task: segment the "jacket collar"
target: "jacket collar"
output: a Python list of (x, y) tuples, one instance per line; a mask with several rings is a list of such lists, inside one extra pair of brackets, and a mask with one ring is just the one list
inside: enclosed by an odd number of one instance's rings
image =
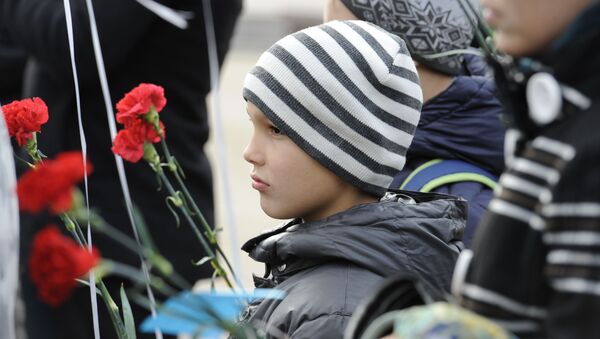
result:
[(279, 275), (291, 274), (295, 271), (307, 268), (319, 263), (335, 261), (348, 261), (383, 275), (387, 274), (405, 266), (409, 258), (398, 252), (417, 243), (425, 243), (448, 252), (457, 251), (462, 245), (460, 241), (466, 220), (466, 203), (463, 199), (441, 194), (397, 191), (379, 202), (359, 205), (319, 221), (303, 223), (296, 219), (247, 241), (242, 247), (254, 260), (268, 264), (267, 277), (271, 269)]

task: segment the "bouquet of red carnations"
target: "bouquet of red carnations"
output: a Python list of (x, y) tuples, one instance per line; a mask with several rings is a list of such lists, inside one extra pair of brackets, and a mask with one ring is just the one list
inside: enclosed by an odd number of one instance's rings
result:
[[(37, 286), (39, 297), (51, 306), (58, 306), (70, 296), (78, 281), (86, 285), (86, 275), (93, 273), (99, 294), (106, 305), (119, 338), (135, 338), (136, 331), (127, 294), (121, 287), (121, 311), (102, 282), (102, 278), (110, 274), (116, 274), (137, 282), (142, 282), (165, 295), (174, 295), (144, 327), (146, 331), (154, 332), (156, 328), (166, 329), (170, 333), (188, 332), (197, 333), (209, 329), (215, 334), (215, 328), (224, 329), (243, 338), (250, 332), (235, 325), (235, 314), (246, 299), (260, 295), (244, 293), (197, 295), (188, 292), (174, 293), (188, 290), (191, 285), (179, 277), (168, 260), (149, 244), (140, 244), (113, 227), (86, 205), (84, 196), (77, 185), (93, 172), (93, 165), (84, 159), (81, 152), (64, 152), (49, 160), (38, 148), (37, 138), (43, 124), (48, 121), (48, 109), (40, 97), (11, 102), (2, 108), (9, 134), (25, 151), (29, 159), (21, 159), (31, 168), (18, 179), (17, 190), (20, 211), (31, 213), (49, 212), (60, 218), (71, 237), (64, 235), (55, 225), (48, 225), (35, 235), (28, 265), (32, 282)], [(213, 278), (219, 277), (233, 290), (232, 267), (218, 244), (215, 230), (208, 224), (185, 186), (183, 172), (177, 161), (171, 154), (165, 140), (166, 132), (159, 114), (166, 104), (163, 87), (144, 83), (131, 90), (117, 104), (116, 120), (125, 127), (118, 132), (113, 142), (112, 151), (127, 161), (134, 162), (144, 160), (157, 175), (159, 187), (165, 187), (169, 194), (166, 202), (178, 225), (181, 216), (193, 230), (207, 256), (198, 261), (196, 265), (210, 264), (214, 272)], [(89, 245), (81, 225), (90, 225), (92, 230), (103, 233), (122, 245), (138, 253), (151, 270), (145, 271), (102, 258), (99, 250)], [(157, 143), (162, 148), (162, 157), (156, 148)], [(136, 222), (137, 227), (143, 227), (143, 222)], [(269, 292), (259, 291), (262, 297)], [(221, 260), (225, 263), (226, 269), (221, 264)]]

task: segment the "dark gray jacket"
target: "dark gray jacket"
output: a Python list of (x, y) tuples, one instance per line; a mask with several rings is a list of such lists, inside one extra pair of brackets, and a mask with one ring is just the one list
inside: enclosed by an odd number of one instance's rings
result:
[(256, 287), (272, 287), (285, 291), (288, 295), (282, 300), (265, 300), (252, 303), (242, 316), (242, 321), (249, 321), (266, 331), (268, 337), (277, 337), (275, 333), (280, 331), (293, 338), (341, 338), (348, 321), (362, 297), (386, 277), (398, 272), (411, 272), (439, 291), (448, 291), (455, 260), (462, 247), (461, 239), (466, 217), (466, 201), (455, 197), (437, 194), (410, 193), (410, 197), (401, 195), (386, 196), (380, 202), (360, 205), (317, 222), (300, 223), (296, 220), (248, 241), (242, 249), (248, 252), (252, 258), (266, 264), (267, 269), (266, 278), (255, 277)]

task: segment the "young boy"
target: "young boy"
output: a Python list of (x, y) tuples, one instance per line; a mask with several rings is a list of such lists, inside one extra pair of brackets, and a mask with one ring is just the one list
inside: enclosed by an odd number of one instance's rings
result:
[(498, 73), (499, 89), (503, 91), (514, 116), (515, 128), (521, 136), (515, 144), (513, 156), (500, 180), (500, 189), (490, 204), (489, 213), (482, 221), (471, 252), (466, 252), (457, 265), (457, 283), (466, 274), (465, 283), (455, 285), (464, 306), (496, 321), (522, 338), (598, 338), (600, 331), (600, 210), (600, 108), (599, 103), (600, 71), (600, 3), (596, 0), (484, 0), (486, 20), (496, 29), (494, 38), (499, 49), (517, 57), (533, 56), (537, 59), (519, 59), (506, 75)]
[[(502, 106), (496, 95), (496, 90), (493, 79), (486, 74), (488, 70), (483, 58), (461, 52), (468, 49), (474, 37), (474, 30), (470, 22), (474, 17), (469, 18), (458, 0), (406, 0), (378, 1), (326, 0), (324, 11), (324, 21), (361, 19), (373, 23), (404, 39), (412, 57), (417, 62), (416, 68), (423, 91), (424, 102), (418, 127), (412, 144), (407, 154), (407, 163), (391, 184), (392, 189), (400, 187), (415, 170), (423, 165), (432, 164), (432, 159), (460, 160), (489, 172), (491, 177), (499, 175), (504, 168), (504, 155), (503, 150), (505, 129), (501, 120)], [(448, 180), (434, 188), (434, 192), (461, 196), (469, 202), (469, 209), (466, 229), (462, 241), (469, 247), (476, 228), (493, 194), (492, 185), (480, 176), (469, 175), (460, 179)], [(436, 166), (449, 167), (447, 162)], [(454, 50), (457, 54), (443, 55)], [(433, 179), (442, 179), (441, 174)]]
[(266, 263), (265, 278), (255, 278), (256, 287), (273, 287), (287, 292), (284, 300), (266, 300), (251, 304), (242, 318), (264, 330), (268, 337), (281, 337), (282, 333), (293, 338), (340, 338), (360, 299), (385, 277), (400, 272), (416, 276), (431, 286), (431, 292), (439, 295), (448, 289), (454, 262), (462, 246), (460, 241), (466, 217), (466, 202), (458, 198), (437, 194), (385, 194), (393, 178), (402, 168), (419, 119), (422, 95), (414, 64), (403, 40), (374, 25), (359, 21), (337, 21), (306, 29), (283, 38), (263, 54), (246, 78), (243, 92), (254, 133), (244, 153), (245, 159), (252, 164), (252, 187), (259, 191), (262, 210), (275, 219), (294, 219), (283, 226), (248, 241), (243, 247), (254, 260)]

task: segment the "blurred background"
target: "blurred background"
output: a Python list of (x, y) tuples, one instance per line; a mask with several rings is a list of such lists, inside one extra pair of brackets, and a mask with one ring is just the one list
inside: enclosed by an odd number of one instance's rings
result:
[[(241, 95), (244, 76), (257, 60), (261, 53), (282, 37), (306, 27), (321, 23), (323, 0), (245, 0), (242, 15), (238, 23), (232, 44), (221, 71), (221, 83), (219, 97), (215, 98), (210, 94), (208, 103), (211, 114), (211, 136), (206, 150), (212, 162), (215, 190), (215, 207), (217, 227), (224, 229), (220, 236), (220, 242), (231, 260), (237, 253), (241, 258), (241, 280), (246, 287), (252, 287), (251, 272), (261, 276), (264, 271), (263, 265), (254, 262), (238, 248), (247, 240), (261, 232), (279, 225), (282, 221), (269, 218), (260, 209), (258, 192), (252, 189), (250, 178), (251, 166), (242, 158), (242, 153), (251, 135), (251, 124), (245, 112), (245, 103)], [(228, 165), (231, 200), (230, 206), (235, 219), (237, 248), (232, 248), (228, 215), (223, 189), (222, 175), (223, 171), (217, 158), (215, 114), (210, 100), (219, 99), (223, 129), (223, 136), (227, 149), (225, 154)]]

